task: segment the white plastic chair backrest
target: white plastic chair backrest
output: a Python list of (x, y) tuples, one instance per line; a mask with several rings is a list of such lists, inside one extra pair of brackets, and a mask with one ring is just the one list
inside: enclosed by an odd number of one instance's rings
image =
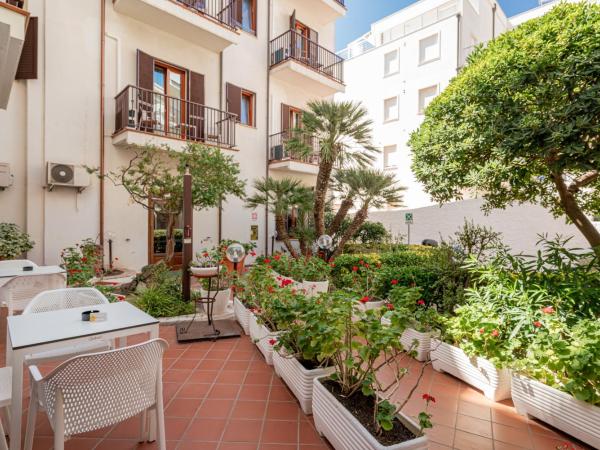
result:
[(48, 290), (40, 293), (35, 296), (24, 309), (22, 314), (27, 314), (45, 312), (79, 307), (84, 306), (90, 306), (104, 304), (108, 304), (109, 300), (98, 290), (94, 288), (67, 288), (63, 289)]
[(38, 267), (36, 266), (38, 265), (29, 260), (21, 259), (17, 259), (19, 260), (6, 260), (0, 261), (0, 270), (5, 269), (21, 269), (26, 266)]
[(67, 282), (63, 274), (48, 274), (46, 275), (31, 275), (14, 277), (0, 288), (0, 301), (7, 304), (9, 311), (9, 316), (14, 311), (24, 310), (30, 301), (38, 294), (44, 291), (55, 289), (65, 288)]
[(98, 429), (118, 423), (136, 415), (157, 403), (158, 383), (162, 381), (162, 356), (168, 345), (164, 339), (154, 339), (143, 343), (115, 350), (78, 356), (64, 362), (42, 379), (40, 383), (40, 399), (47, 412), (50, 422), (54, 424), (57, 396), (62, 393), (64, 420), (64, 434), (68, 436)]

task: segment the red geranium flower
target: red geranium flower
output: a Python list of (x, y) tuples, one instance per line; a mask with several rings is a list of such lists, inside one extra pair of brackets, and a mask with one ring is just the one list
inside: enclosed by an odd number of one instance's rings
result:
[(398, 280), (397, 279), (393, 279), (392, 281), (391, 279), (391, 283), (392, 285), (396, 285), (398, 284)]
[(540, 328), (542, 325), (543, 324), (539, 321), (535, 321), (534, 323), (533, 321), (533, 325), (537, 328)]
[(498, 337), (500, 333), (499, 332), (497, 329), (493, 329), (495, 330), (492, 330), (491, 335), (494, 337)]
[(365, 268), (369, 268), (369, 264), (367, 263), (365, 263), (364, 266)]
[(267, 264), (271, 263), (271, 260), (267, 258), (268, 259), (264, 259), (264, 263)]
[(269, 339), (268, 343), (270, 343), (268, 344), (272, 346), (275, 345), (277, 342), (277, 340), (272, 338), (270, 339)]
[(428, 402), (432, 402), (435, 403), (436, 401), (434, 397), (426, 393), (425, 392), (422, 396), (422, 398)]
[(269, 286), (268, 288), (268, 292), (271, 293), (275, 292), (274, 291), (274, 290), (273, 286)]
[(253, 258), (254, 257), (256, 256), (256, 252), (255, 251), (251, 251), (250, 254)]
[(82, 257), (82, 262), (85, 262), (83, 263), (87, 262), (87, 257)]
[(357, 272), (358, 271), (358, 267), (357, 266), (353, 266), (352, 269), (353, 272)]
[(363, 265), (364, 263), (365, 262), (361, 259), (360, 261), (359, 259), (359, 265)]
[(369, 302), (370, 298), (367, 296), (365, 296), (361, 298), (360, 301), (360, 302), (365, 303)]
[(394, 310), (394, 305), (390, 303), (387, 303), (386, 306), (388, 310)]
[(275, 255), (274, 258), (275, 260), (279, 261), (281, 259), (281, 255)]
[(417, 301), (417, 304), (421, 306), (425, 305), (425, 301), (422, 299), (421, 299)]
[(284, 279), (282, 280), (280, 285), (281, 287), (285, 287), (293, 283), (293, 280), (289, 279)]
[(207, 252), (205, 252), (201, 255), (204, 257), (208, 257), (209, 255), (209, 253)]
[(331, 262), (333, 263), (330, 263), (330, 267), (334, 268), (335, 267), (335, 263)]
[(554, 310), (553, 306), (548, 306), (541, 309), (544, 314), (551, 314), (555, 313), (555, 308)]
[(486, 331), (485, 330), (484, 328), (480, 328), (479, 331), (480, 334), (482, 334)]

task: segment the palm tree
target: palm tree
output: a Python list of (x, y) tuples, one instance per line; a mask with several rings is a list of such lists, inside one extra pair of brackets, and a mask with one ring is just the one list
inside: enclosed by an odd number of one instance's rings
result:
[(370, 208), (380, 208), (387, 205), (396, 207), (402, 205), (403, 196), (402, 193), (407, 188), (398, 186), (392, 174), (387, 174), (380, 170), (368, 169), (359, 169), (350, 176), (346, 177), (346, 180), (349, 184), (348, 189), (355, 192), (356, 199), (361, 202), (361, 206), (356, 212), (350, 225), (339, 240), (338, 246), (330, 258), (335, 258), (342, 252), (345, 245), (357, 232), (368, 217), (368, 212)]
[(246, 199), (246, 207), (252, 209), (258, 206), (267, 206), (275, 218), (275, 224), (278, 237), (284, 244), (291, 255), (296, 258), (298, 254), (292, 245), (286, 224), (288, 212), (295, 207), (306, 204), (307, 198), (312, 195), (309, 189), (302, 186), (299, 180), (286, 178), (278, 180), (269, 177), (255, 180), (254, 184), (255, 194)]
[(333, 176), (334, 180), (332, 188), (342, 200), (338, 210), (329, 225), (326, 233), (333, 237), (338, 233), (349, 211), (353, 208), (361, 183), (361, 170), (356, 168), (350, 168), (348, 169), (341, 169), (336, 171)]
[[(344, 168), (350, 165), (367, 166), (374, 158), (374, 153), (378, 152), (377, 148), (372, 144), (372, 121), (367, 117), (368, 112), (361, 104), (349, 101), (337, 102), (329, 100), (316, 100), (308, 103), (308, 108), (304, 113), (302, 119), (302, 130), (303, 136), (311, 136), (319, 142), (320, 161), (314, 193), (314, 206), (313, 210), (315, 231), (317, 236), (325, 233), (325, 205), (334, 167)], [(301, 153), (301, 148), (306, 147), (306, 140), (301, 137), (292, 139), (288, 146)]]

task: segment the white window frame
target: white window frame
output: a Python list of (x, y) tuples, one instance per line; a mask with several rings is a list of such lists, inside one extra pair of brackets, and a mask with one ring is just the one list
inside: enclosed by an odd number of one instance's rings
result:
[(434, 99), (439, 93), (440, 92), (438, 83), (437, 85), (432, 85), (421, 88), (418, 91), (418, 113), (419, 115), (423, 115), (426, 108), (426, 105), (422, 104), (422, 92), (423, 92), (430, 89), (435, 89), (435, 94), (433, 95)]
[[(399, 73), (400, 70), (399, 49), (395, 49), (388, 52), (384, 53), (384, 77), (387, 77), (392, 76)], [(391, 54), (395, 55), (396, 66), (396, 70), (388, 72), (386, 72), (387, 66), (387, 61), (386, 57)]]
[[(419, 66), (420, 66), (439, 60), (441, 57), (441, 32), (435, 33), (422, 38), (418, 42), (418, 50)], [(422, 60), (422, 55), (421, 46), (422, 42), (435, 36), (437, 39), (437, 56), (433, 58), (426, 60)]]
[[(399, 120), (399, 97), (397, 94), (396, 96), (388, 97), (383, 100), (383, 110), (384, 108), (383, 117), (383, 123), (387, 123)], [(387, 101), (393, 99), (396, 101), (395, 112), (395, 116), (386, 118), (386, 113), (388, 109), (386, 106)]]
[[(390, 145), (385, 145), (383, 148), (383, 153), (382, 151), (383, 157), (383, 168), (386, 169), (396, 168), (398, 164), (389, 164), (389, 160), (388, 160), (386, 165), (386, 159), (390, 152), (391, 153), (397, 153), (398, 151), (398, 147), (395, 143)], [(386, 149), (391, 149), (389, 148), (393, 148), (393, 151), (386, 153)]]

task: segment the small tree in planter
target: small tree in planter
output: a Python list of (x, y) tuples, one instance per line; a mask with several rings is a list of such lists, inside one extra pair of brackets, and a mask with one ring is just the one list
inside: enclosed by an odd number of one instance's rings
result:
[(32, 241), (27, 233), (21, 231), (17, 225), (12, 223), (0, 223), (0, 260), (14, 259), (32, 249), (35, 243)]
[(62, 265), (67, 273), (67, 285), (71, 287), (82, 287), (91, 286), (91, 281), (93, 278), (101, 275), (102, 259), (102, 252), (100, 247), (91, 239), (86, 239), (81, 242), (66, 248), (61, 251)]

